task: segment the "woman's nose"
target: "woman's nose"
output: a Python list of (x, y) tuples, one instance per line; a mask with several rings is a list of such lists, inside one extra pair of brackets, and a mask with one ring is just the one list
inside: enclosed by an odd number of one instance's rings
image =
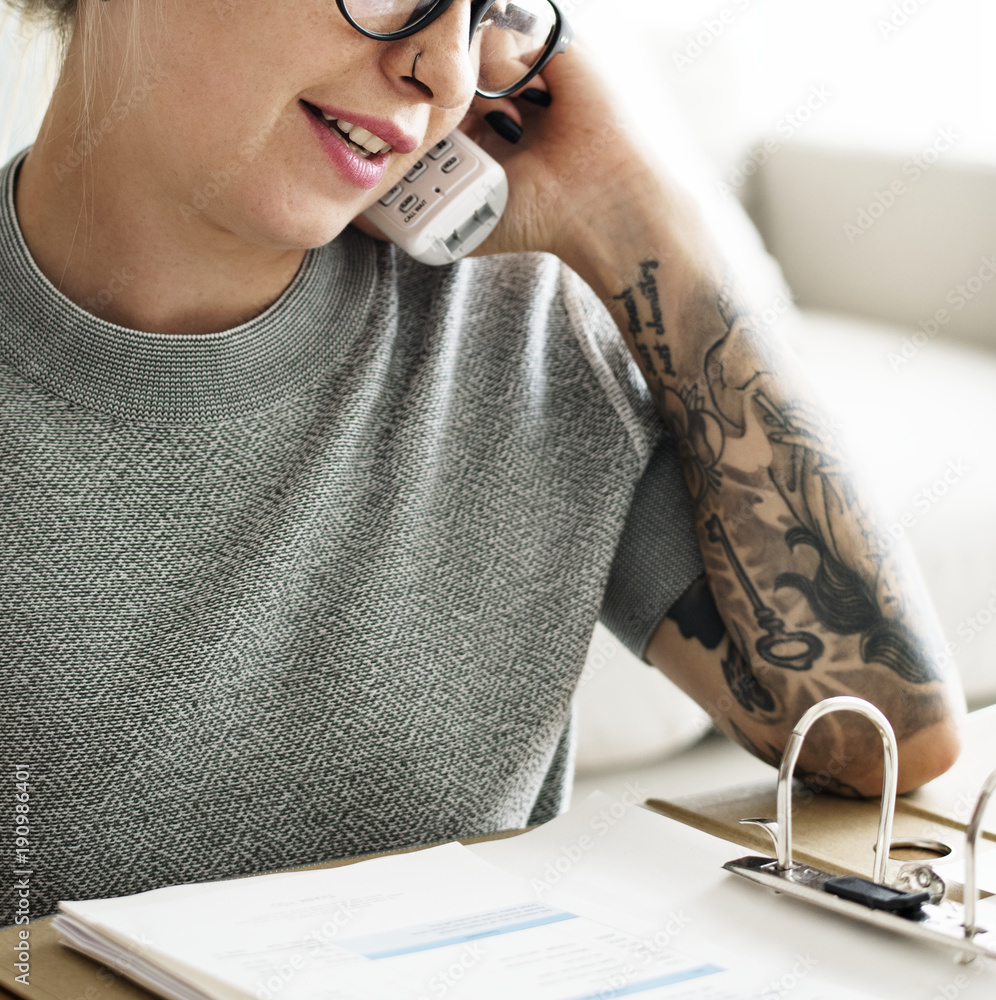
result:
[(389, 62), (388, 69), (401, 84), (419, 92), (424, 99), (442, 109), (455, 109), (469, 104), (474, 95), (478, 79), (477, 56), (469, 45), (470, 3), (458, 2), (453, 4), (439, 17), (424, 29), (387, 47), (385, 57)]

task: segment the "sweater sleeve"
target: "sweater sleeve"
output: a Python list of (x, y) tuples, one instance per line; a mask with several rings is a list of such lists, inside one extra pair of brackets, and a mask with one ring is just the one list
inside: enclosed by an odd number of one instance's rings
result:
[(608, 312), (587, 285), (565, 267), (562, 278), (564, 299), (575, 333), (629, 435), (632, 446), (645, 468), (636, 488), (609, 574), (600, 614), (601, 622), (638, 657), (645, 658), (645, 650), (661, 619), (703, 569), (695, 531), (692, 501), (686, 487), (673, 441), (665, 431), (646, 384)]
[(685, 486), (672, 439), (665, 433), (661, 437), (637, 486), (611, 568), (600, 615), (603, 624), (638, 657), (645, 659), (646, 648), (662, 618), (695, 578), (704, 571), (695, 532), (692, 500)]

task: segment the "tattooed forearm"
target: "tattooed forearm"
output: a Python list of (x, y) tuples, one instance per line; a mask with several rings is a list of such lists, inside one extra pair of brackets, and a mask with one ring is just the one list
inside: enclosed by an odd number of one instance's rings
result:
[(762, 749), (731, 719), (729, 723), (734, 739), (742, 746), (755, 756), (775, 767), (779, 766), (781, 754), (778, 748), (769, 743)]
[(665, 331), (660, 304), (659, 292), (657, 282), (654, 273), (659, 267), (659, 263), (654, 260), (646, 260), (641, 265), (642, 277), (638, 286), (641, 293), (648, 303), (651, 316), (647, 322), (646, 327), (655, 331), (660, 338), (664, 337)]
[[(627, 317), (628, 329), (633, 345), (644, 360), (644, 372), (659, 369), (667, 376), (676, 377), (677, 373), (673, 367), (670, 348), (664, 341), (666, 334), (658, 285), (654, 272), (660, 267), (656, 260), (646, 260), (640, 264), (641, 277), (636, 286), (650, 317), (644, 320), (641, 316), (634, 289), (629, 286), (612, 298), (622, 303)], [(648, 343), (647, 330), (653, 331), (656, 336), (656, 342)], [(651, 358), (651, 349), (657, 356), (656, 361)]]
[(695, 580), (667, 613), (666, 617), (674, 621), (685, 639), (695, 639), (707, 649), (715, 650), (726, 639), (726, 651), (721, 662), (723, 674), (726, 684), (736, 700), (746, 711), (753, 712), (756, 707), (768, 713), (775, 709), (774, 700), (757, 678), (746, 655), (735, 645), (718, 610), (706, 578), (703, 574)]
[(772, 608), (765, 604), (734, 550), (718, 515), (713, 514), (706, 523), (708, 539), (719, 544), (722, 548), (729, 564), (745, 593), (753, 611), (757, 624), (767, 634), (758, 638), (755, 644), (757, 656), (774, 666), (792, 670), (809, 670), (824, 651), (824, 645), (818, 637), (807, 631), (788, 632), (785, 623)]
[(622, 303), (625, 309), (628, 322), (628, 331), (630, 335), (636, 338), (640, 337), (643, 329), (643, 325), (639, 315), (639, 311), (632, 288), (625, 288), (622, 293), (614, 296), (614, 300)]
[(751, 714), (756, 708), (763, 712), (770, 713), (776, 710), (776, 703), (770, 692), (760, 682), (754, 672), (747, 656), (736, 647), (731, 637), (728, 641), (727, 653), (722, 662), (723, 675), (727, 685), (741, 707)]
[[(812, 792), (818, 793), (829, 791), (838, 796), (849, 798), (863, 798), (862, 793), (854, 786), (842, 780), (838, 776), (853, 760), (852, 756), (833, 753), (819, 770), (807, 770), (797, 767), (793, 775)], [(733, 737), (738, 743), (755, 756), (775, 767), (780, 766), (781, 754), (770, 742), (763, 749), (750, 739), (743, 730), (731, 721), (731, 729)]]
[[(850, 473), (827, 419), (812, 401), (790, 357), (737, 294), (731, 277), (719, 284), (702, 277), (670, 315), (661, 306), (668, 301), (657, 285), (665, 272), (658, 259), (642, 261), (635, 284), (616, 297), (625, 306), (630, 345), (676, 444), (696, 507), (700, 545), (717, 612), (730, 636), (718, 668), (734, 702), (725, 729), (765, 759), (760, 733), (777, 733), (781, 741), (808, 706), (833, 694), (854, 693), (884, 707), (901, 739), (949, 718), (954, 699), (930, 654), (932, 620), (913, 579), (907, 576), (899, 547), (885, 544), (873, 510)], [(669, 612), (685, 639), (693, 635), (709, 650), (719, 647), (716, 627), (704, 627), (700, 593)], [(844, 734), (844, 726), (827, 725), (822, 732)], [(681, 365), (676, 367), (673, 348), (680, 343)]]

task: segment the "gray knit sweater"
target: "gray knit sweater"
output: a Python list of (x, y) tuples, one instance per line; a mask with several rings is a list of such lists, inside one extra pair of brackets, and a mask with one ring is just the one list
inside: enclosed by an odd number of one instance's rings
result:
[[(22, 154), (0, 172), (0, 793), (9, 817), (17, 766), (29, 769), (30, 833), (20, 868), (29, 872), (32, 919), (52, 911), (58, 899), (106, 896), (517, 827), (554, 817), (570, 789), (570, 704), (597, 615), (639, 653), (666, 609), (700, 570), (687, 497), (644, 385), (608, 315), (583, 284), (548, 255), (506, 256), (429, 269), (351, 230), (307, 256), (290, 286), (266, 312), (229, 332), (185, 337), (136, 332), (108, 323), (69, 302), (36, 268), (17, 225), (12, 188)], [(14, 920), (14, 860), (6, 845), (0, 866), (0, 925)]]

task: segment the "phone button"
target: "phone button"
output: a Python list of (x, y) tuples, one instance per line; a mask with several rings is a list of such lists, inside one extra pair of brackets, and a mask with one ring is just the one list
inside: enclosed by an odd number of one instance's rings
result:
[(454, 155), (444, 162), (440, 168), (443, 173), (451, 173), (461, 162), (459, 155)]
[(453, 148), (453, 142), (449, 138), (445, 138), (428, 151), (428, 155), (435, 160), (440, 158), (447, 153)]
[(407, 196), (398, 206), (398, 210), (403, 213), (406, 212), (415, 205), (418, 200), (418, 195), (413, 193)]
[(380, 204), (385, 207), (389, 206), (400, 196), (404, 189), (403, 184), (398, 184), (385, 194), (380, 200)]
[(427, 164), (423, 160), (419, 160), (404, 177), (404, 180), (409, 183), (414, 181), (423, 174), (425, 173), (428, 168)]

